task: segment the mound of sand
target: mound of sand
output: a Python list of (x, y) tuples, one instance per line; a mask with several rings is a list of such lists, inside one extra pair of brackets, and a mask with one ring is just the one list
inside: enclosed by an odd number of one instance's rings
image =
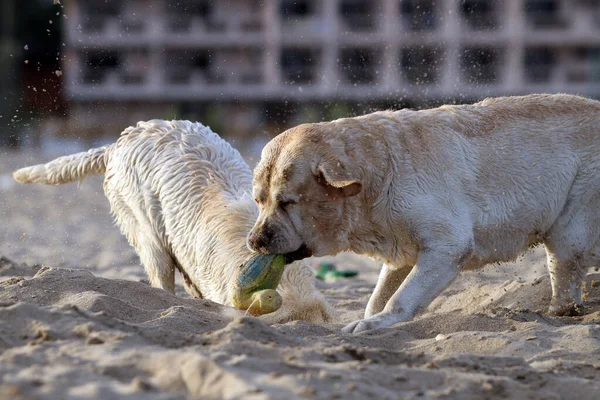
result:
[[(410, 322), (356, 336), (340, 334), (341, 323), (322, 326), (299, 322), (270, 326), (255, 318), (235, 317), (230, 309), (205, 300), (178, 297), (140, 282), (101, 278), (83, 270), (21, 265), (2, 258), (0, 262), (0, 392), (12, 398), (138, 398), (295, 398), (396, 398), (400, 397), (523, 398), (596, 398), (600, 387), (600, 341), (600, 294), (595, 287), (587, 298), (592, 312), (581, 318), (550, 318), (532, 310), (549, 291), (547, 280), (493, 285), (482, 283), (462, 292), (443, 294), (447, 304), (465, 304), (464, 308), (445, 311), (446, 304), (428, 311)], [(485, 291), (493, 299), (472, 313), (473, 298)], [(344, 284), (339, 283), (324, 292), (337, 292)], [(507, 301), (520, 303), (518, 308), (507, 307)], [(368, 296), (359, 293), (362, 304)]]
[[(299, 321), (272, 326), (207, 300), (188, 298), (178, 285), (177, 297), (147, 285), (135, 254), (111, 221), (99, 178), (81, 184), (55, 187), (0, 185), (0, 194), (4, 201), (0, 211), (0, 278), (0, 399), (53, 398), (171, 399), (192, 397), (205, 399), (356, 398), (466, 398), (597, 399), (600, 392), (600, 275), (592, 272), (587, 279), (586, 315), (582, 317), (550, 317), (545, 314), (551, 292), (542, 251), (537, 250), (516, 263), (488, 267), (478, 272), (466, 272), (415, 320), (357, 335), (340, 334), (342, 325), (361, 316), (377, 277), (377, 263), (349, 254), (327, 259), (344, 268), (359, 269), (359, 278), (318, 284), (338, 312), (336, 323), (319, 325)], [(29, 162), (17, 155), (0, 158), (0, 177)]]

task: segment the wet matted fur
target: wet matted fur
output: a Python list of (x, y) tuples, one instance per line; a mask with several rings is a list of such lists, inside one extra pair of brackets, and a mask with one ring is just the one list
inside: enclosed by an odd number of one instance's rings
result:
[[(228, 295), (236, 269), (251, 253), (245, 245), (246, 236), (257, 218), (258, 210), (251, 196), (251, 171), (237, 150), (204, 125), (187, 121), (150, 120), (125, 129), (116, 143), (89, 151), (59, 158), (48, 163), (21, 169), (13, 173), (16, 181), (57, 185), (81, 179), (90, 174), (105, 174), (104, 190), (119, 227), (139, 255), (152, 286), (174, 292), (174, 276), (176, 267), (183, 273), (187, 292), (197, 297), (202, 297), (230, 306)], [(283, 322), (297, 318), (319, 323), (330, 319), (330, 307), (314, 284), (314, 275), (304, 262), (295, 262), (286, 267), (278, 289), (283, 299), (283, 306), (277, 312), (261, 317), (268, 322)]]

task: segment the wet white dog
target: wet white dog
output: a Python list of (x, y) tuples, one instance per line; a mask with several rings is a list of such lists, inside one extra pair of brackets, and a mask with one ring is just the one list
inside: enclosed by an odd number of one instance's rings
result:
[[(174, 276), (176, 267), (183, 275), (186, 289), (193, 296), (206, 298), (221, 304), (230, 305), (228, 294), (236, 269), (251, 254), (246, 245), (246, 237), (258, 215), (258, 209), (251, 195), (252, 172), (238, 152), (206, 126), (188, 121), (151, 120), (126, 129), (115, 144), (60, 158), (48, 163), (20, 169), (12, 175), (19, 182), (57, 185), (82, 179), (88, 175), (105, 174), (104, 190), (120, 228), (139, 255), (152, 286), (174, 292)], [(284, 303), (278, 311), (260, 317), (270, 323), (301, 319), (316, 322), (324, 322), (330, 318), (330, 307), (314, 284), (314, 277), (308, 266), (302, 262), (295, 262), (286, 267), (278, 289)]]

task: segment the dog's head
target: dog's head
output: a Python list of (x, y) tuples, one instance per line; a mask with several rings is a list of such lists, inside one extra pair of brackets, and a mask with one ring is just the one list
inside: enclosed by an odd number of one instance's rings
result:
[(304, 124), (286, 131), (269, 142), (263, 150), (260, 163), (255, 169), (253, 187), (254, 195), (260, 211), (258, 220), (248, 236), (247, 244), (250, 249), (258, 252), (287, 254), (290, 261), (307, 257), (312, 255), (319, 256), (334, 254), (346, 248), (351, 216), (347, 208), (358, 196), (362, 189), (359, 167), (347, 152), (343, 144), (334, 140), (327, 140), (327, 124)]

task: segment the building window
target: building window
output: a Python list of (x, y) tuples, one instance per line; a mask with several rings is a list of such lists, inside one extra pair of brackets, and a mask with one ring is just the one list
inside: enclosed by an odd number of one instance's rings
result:
[(339, 12), (342, 25), (345, 30), (354, 32), (371, 31), (376, 29), (378, 22), (378, 5), (376, 0), (341, 0), (339, 4)]
[(465, 82), (472, 84), (492, 84), (498, 82), (498, 67), (500, 63), (500, 50), (493, 48), (479, 48), (467, 48), (463, 50), (460, 62), (462, 75)]
[(123, 6), (122, 2), (115, 0), (90, 0), (88, 1), (80, 2), (82, 20), (81, 25), (84, 32), (94, 33), (102, 31), (104, 29), (104, 25), (107, 19), (119, 17), (122, 11)]
[(84, 66), (82, 78), (84, 84), (103, 84), (110, 73), (118, 70), (121, 64), (120, 61), (120, 56), (117, 52), (111, 51), (90, 51), (84, 57)]
[(262, 61), (263, 53), (261, 49), (256, 48), (242, 47), (244, 48), (224, 49), (220, 49), (216, 51), (212, 59), (211, 66), (211, 72), (212, 84), (218, 77), (218, 83), (224, 82), (233, 85), (249, 85), (262, 83)]
[(578, 46), (567, 52), (562, 60), (567, 82), (579, 83), (600, 82), (600, 47), (596, 47)]
[(408, 27), (409, 30), (416, 31), (434, 30), (438, 23), (438, 19), (435, 8), (435, 2), (432, 0), (402, 0), (400, 8), (400, 12), (404, 26)]
[(530, 47), (525, 49), (524, 61), (525, 71), (525, 77), (528, 82), (537, 83), (549, 82), (556, 62), (554, 53), (550, 47)]
[(139, 85), (145, 83), (147, 72), (147, 68), (149, 64), (149, 58), (148, 51), (144, 50), (138, 50), (129, 52), (123, 55), (123, 61), (120, 70), (120, 82), (124, 84)]
[[(262, 31), (263, 27), (263, 13), (262, 9), (264, 1), (260, 0), (246, 0), (241, 3), (245, 4), (244, 8), (241, 8), (240, 11), (243, 15), (242, 19), (240, 22), (239, 30), (242, 32), (254, 33)], [(231, 6), (230, 5), (230, 9), (235, 7)]]
[(354, 48), (350, 49), (342, 49), (340, 56), (340, 69), (346, 83), (353, 84), (369, 84), (377, 82), (377, 72), (380, 68), (379, 55), (376, 50), (364, 48)]
[(404, 79), (411, 84), (416, 85), (437, 83), (439, 79), (442, 57), (442, 50), (435, 48), (411, 47), (402, 49), (400, 56), (400, 62), (402, 69), (402, 74)]
[(283, 82), (287, 84), (313, 84), (316, 80), (317, 58), (317, 51), (313, 49), (284, 48), (281, 53), (281, 72)]
[[(211, 24), (211, 20), (213, 12), (211, 1), (206, 0), (193, 0), (189, 1), (182, 1), (166, 2), (167, 19), (166, 20), (168, 29), (174, 32), (185, 32), (189, 31), (194, 20), (199, 21), (204, 24), (208, 29)], [(218, 28), (216, 25), (210, 28)]]
[(293, 20), (305, 18), (315, 14), (315, 2), (308, 0), (282, 0), (280, 4), (280, 15), (283, 20), (293, 21)]
[(524, 4), (524, 8), (527, 22), (536, 29), (553, 28), (562, 28), (566, 27), (566, 22), (561, 12), (559, 0), (526, 0)]
[(498, 28), (498, 11), (496, 1), (490, 0), (463, 0), (460, 7), (460, 11), (462, 18), (470, 29), (475, 30), (492, 30)]
[(326, 23), (320, 17), (321, 10), (319, 6), (319, 2), (312, 0), (283, 0), (280, 4), (280, 14), (283, 34), (297, 35), (301, 36), (305, 34), (311, 35), (321, 31), (326, 28)]
[(165, 70), (167, 84), (183, 84), (206, 83), (210, 80), (211, 54), (211, 50), (197, 50), (190, 52), (179, 50), (167, 52), (166, 61), (168, 66)]

